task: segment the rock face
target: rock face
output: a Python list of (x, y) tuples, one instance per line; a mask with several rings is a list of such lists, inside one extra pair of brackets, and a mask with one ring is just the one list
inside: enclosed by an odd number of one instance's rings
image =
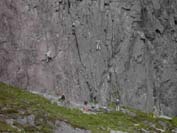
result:
[(177, 47), (177, 0), (0, 0), (0, 77), (0, 81), (5, 82), (28, 89), (55, 95), (60, 95), (65, 94), (67, 100), (78, 102), (86, 100), (91, 100), (95, 97), (99, 103), (105, 105), (119, 97), (122, 104), (137, 108), (149, 112), (154, 108), (165, 115), (173, 116), (177, 115)]
[(67, 125), (67, 123), (58, 121), (57, 123), (56, 121), (56, 127), (57, 127), (55, 131), (53, 132), (56, 133), (90, 133), (92, 132), (87, 130), (76, 128), (71, 127), (68, 123)]

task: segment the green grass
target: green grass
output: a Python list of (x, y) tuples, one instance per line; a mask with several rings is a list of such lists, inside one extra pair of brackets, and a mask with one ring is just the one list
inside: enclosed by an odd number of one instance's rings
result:
[(0, 132), (17, 132), (17, 129), (14, 128), (10, 126), (4, 122), (0, 121)]
[[(173, 128), (177, 127), (177, 117), (172, 120), (167, 120), (155, 118), (151, 117), (154, 115), (144, 113), (137, 110), (128, 109), (136, 114), (136, 116), (131, 116), (127, 114), (121, 112), (99, 113), (95, 115), (93, 114), (84, 114), (79, 110), (75, 109), (71, 109), (60, 107), (55, 104), (53, 104), (48, 100), (42, 97), (35, 94), (32, 94), (24, 90), (4, 84), (5, 83), (0, 83), (0, 113), (7, 118), (12, 119), (16, 119), (20, 116), (27, 116), (31, 114), (35, 115), (35, 126), (27, 125), (22, 125), (17, 122), (13, 125), (20, 129), (24, 132), (37, 132), (48, 133), (53, 132), (53, 125), (56, 120), (64, 121), (68, 123), (74, 127), (91, 130), (94, 133), (109, 133), (110, 129), (124, 131), (132, 133), (139, 133), (142, 128), (146, 129), (150, 131), (156, 131), (156, 129), (150, 126), (153, 124), (157, 127), (163, 129), (163, 126), (159, 124), (160, 120), (168, 124), (168, 128), (166, 130), (167, 133), (171, 131)], [(5, 130), (16, 132), (14, 131), (18, 130), (7, 124), (4, 121), (0, 121), (0, 131)], [(133, 125), (138, 123), (138, 126)]]

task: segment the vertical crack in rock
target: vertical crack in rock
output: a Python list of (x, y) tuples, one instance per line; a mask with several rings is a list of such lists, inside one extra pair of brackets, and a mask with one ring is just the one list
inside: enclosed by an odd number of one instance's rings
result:
[(75, 42), (77, 50), (80, 62), (84, 68), (85, 68), (85, 67), (82, 61), (80, 52), (79, 48), (79, 44), (77, 36), (75, 32), (73, 33), (75, 34), (73, 34), (75, 38), (76, 44)]

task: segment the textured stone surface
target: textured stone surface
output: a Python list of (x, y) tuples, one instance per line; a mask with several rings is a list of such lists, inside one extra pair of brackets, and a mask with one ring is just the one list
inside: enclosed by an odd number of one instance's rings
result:
[[(68, 100), (78, 102), (92, 99), (95, 95), (99, 103), (105, 105), (119, 96), (122, 104), (137, 108), (146, 111), (153, 111), (154, 106), (161, 114), (173, 116), (177, 115), (177, 73), (176, 69), (177, 65), (177, 15), (177, 0), (0, 0), (0, 80), (24, 88), (54, 95), (60, 95), (64, 93)], [(46, 55), (49, 51), (52, 59), (48, 60)]]
[(89, 131), (84, 129), (74, 128), (67, 124), (68, 123), (58, 121), (57, 123), (56, 121), (56, 131), (55, 129), (54, 133), (92, 133)]

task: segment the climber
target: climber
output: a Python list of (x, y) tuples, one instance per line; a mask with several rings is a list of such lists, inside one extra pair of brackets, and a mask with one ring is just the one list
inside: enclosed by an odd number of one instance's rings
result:
[(75, 31), (76, 25), (73, 21), (72, 28), (72, 35), (75, 35)]
[(137, 32), (140, 37), (140, 39), (144, 41), (145, 43), (146, 38), (144, 32), (138, 31)]
[(65, 102), (65, 95), (63, 94), (59, 97), (59, 101), (63, 102), (64, 100)]
[(52, 60), (52, 54), (50, 50), (46, 53), (47, 61), (47, 63)]
[(95, 95), (92, 100), (92, 102), (93, 102), (91, 106), (91, 110), (92, 112), (96, 112), (97, 110), (97, 100)]
[(116, 111), (120, 111), (120, 101), (117, 97), (115, 104), (116, 102)]
[(101, 49), (100, 42), (102, 41), (98, 40), (96, 42), (96, 51), (102, 50)]
[(154, 104), (153, 109), (153, 117), (155, 118), (159, 116), (159, 113), (157, 108)]
[(95, 95), (93, 98), (93, 103), (96, 104), (97, 103), (97, 99)]
[(63, 101), (65, 100), (65, 95), (63, 94), (60, 99)]
[(110, 6), (110, 1), (105, 1), (104, 3), (104, 7), (106, 7)]
[(88, 106), (88, 102), (86, 101), (84, 101), (84, 104), (83, 111), (88, 112), (89, 111)]
[(63, 0), (59, 0), (59, 4), (62, 4), (63, 2)]

